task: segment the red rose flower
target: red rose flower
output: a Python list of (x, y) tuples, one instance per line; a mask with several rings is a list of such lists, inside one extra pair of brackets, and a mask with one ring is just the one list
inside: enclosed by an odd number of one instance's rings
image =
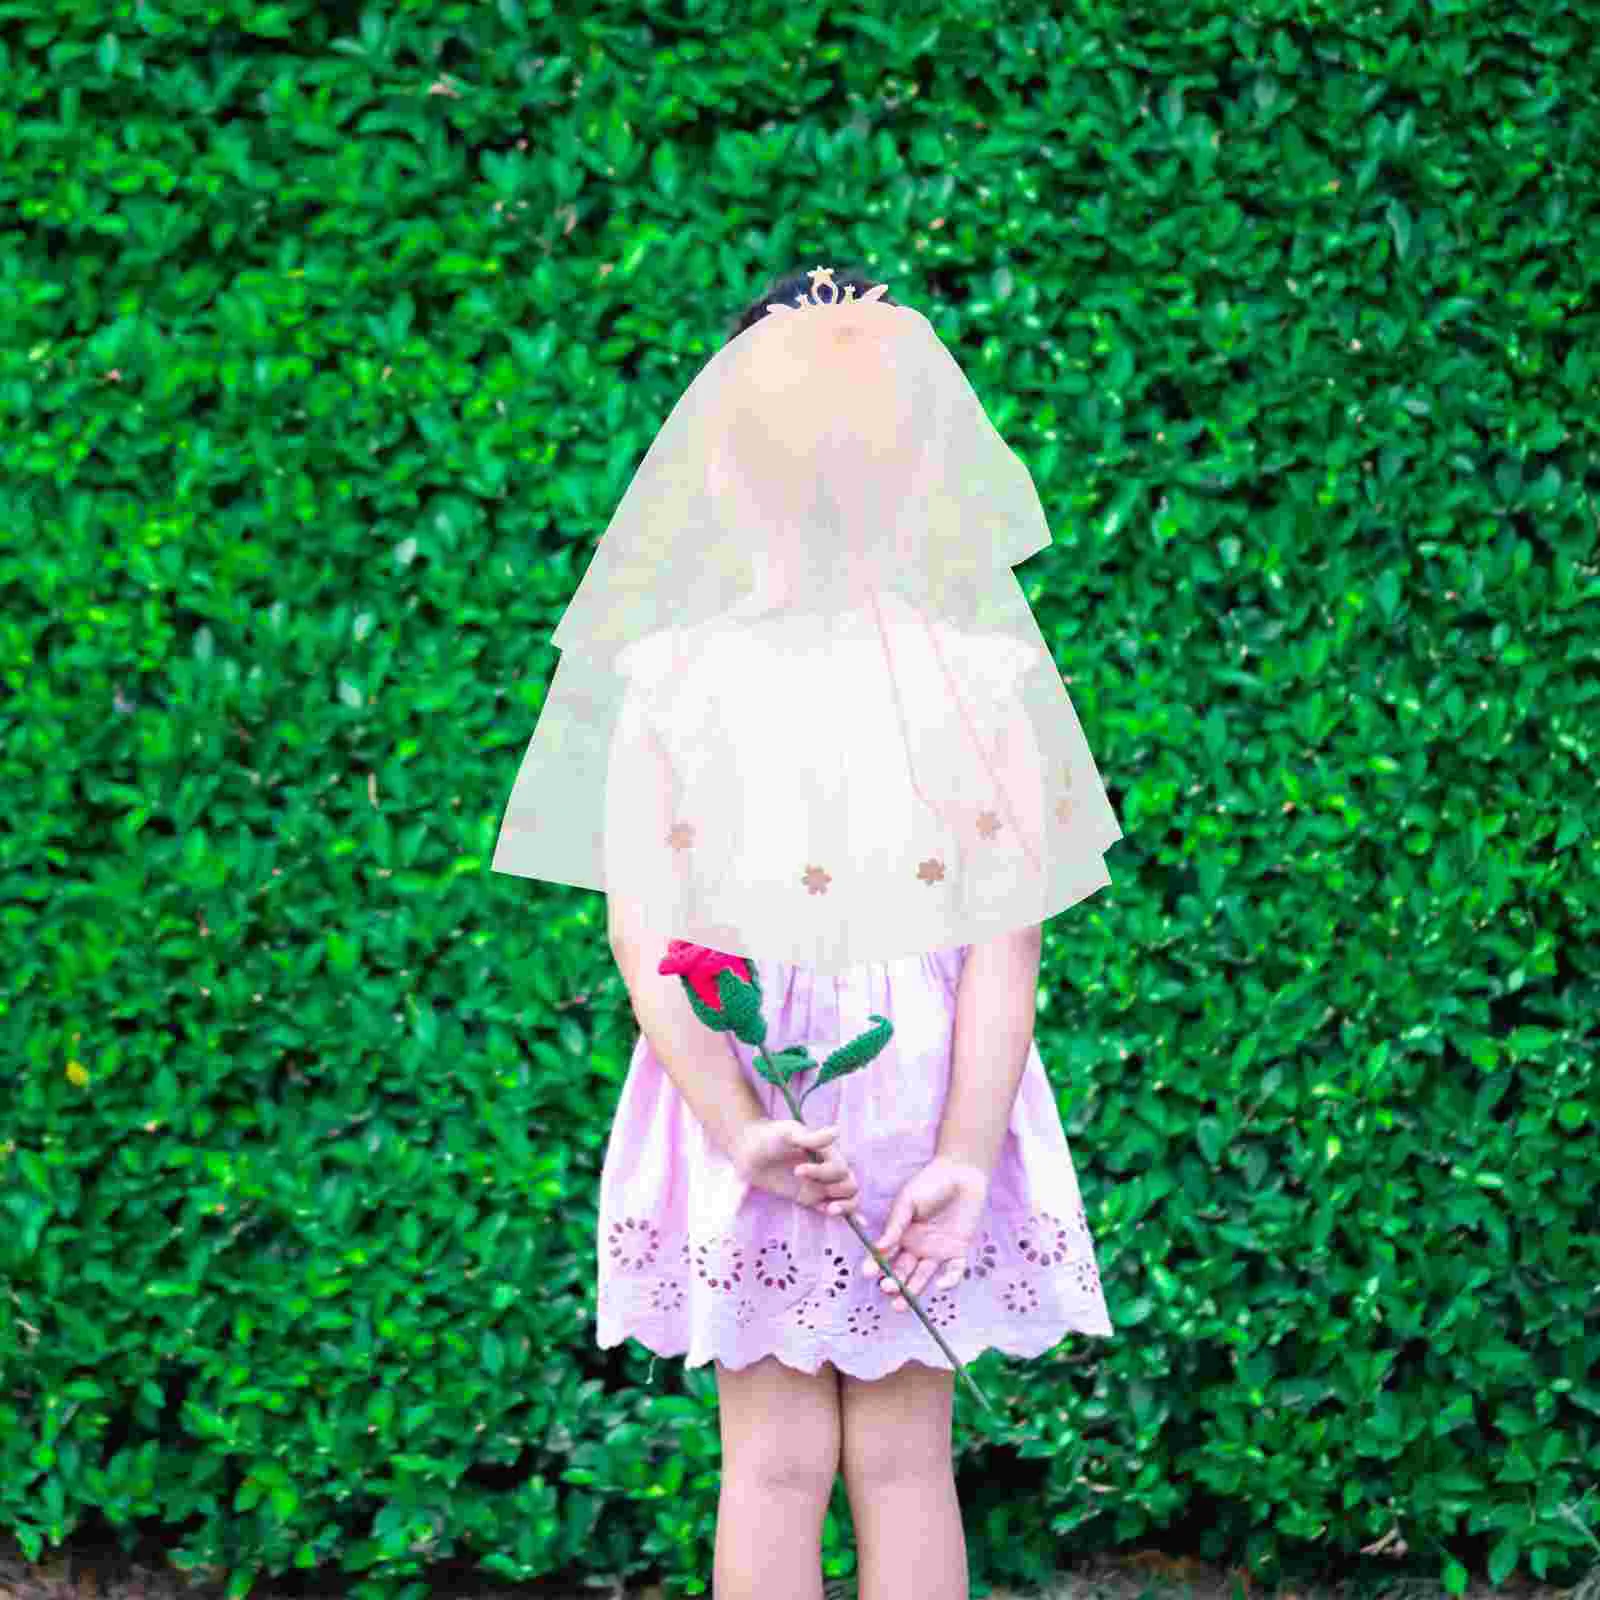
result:
[(721, 1013), (721, 999), (716, 983), (717, 973), (729, 969), (742, 983), (751, 984), (751, 975), (744, 958), (727, 954), (687, 941), (674, 939), (669, 942), (668, 953), (657, 968), (660, 975), (676, 975), (685, 979), (699, 1000), (714, 1012)]

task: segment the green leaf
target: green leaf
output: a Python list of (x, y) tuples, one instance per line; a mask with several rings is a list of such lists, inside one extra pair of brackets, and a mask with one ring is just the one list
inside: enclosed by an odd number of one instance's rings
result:
[(827, 1057), (817, 1078), (806, 1091), (800, 1102), (802, 1109), (807, 1095), (826, 1083), (860, 1069), (877, 1057), (886, 1046), (893, 1034), (893, 1025), (885, 1018), (873, 1013), (871, 1018), (877, 1026), (868, 1030)]
[(681, 181), (681, 172), (675, 147), (670, 143), (664, 143), (657, 146), (652, 155), (650, 163), (652, 177), (665, 196), (670, 199), (676, 197)]
[(725, 968), (717, 973), (717, 983), (727, 1024), (742, 1042), (752, 1045), (763, 1043), (766, 1036), (766, 1023), (760, 1012), (761, 994), (753, 963), (746, 963), (753, 980), (750, 984), (743, 983), (730, 969)]
[(725, 1014), (705, 1004), (696, 993), (686, 977), (680, 976), (680, 980), (691, 1007), (697, 1017), (707, 1026), (718, 1032), (729, 1031), (729, 1022)]
[(1519, 1535), (1513, 1531), (1507, 1533), (1495, 1544), (1490, 1553), (1488, 1563), (1488, 1573), (1491, 1583), (1500, 1586), (1516, 1567), (1520, 1553)]
[(258, 8), (250, 7), (243, 8), (240, 24), (246, 32), (257, 34), (265, 37), (284, 38), (290, 37), (292, 31), (287, 7), (283, 5), (272, 5)]
[(815, 1069), (817, 1063), (804, 1045), (797, 1045), (763, 1056), (758, 1054), (753, 1060), (759, 1074), (768, 1081), (778, 1085), (787, 1084), (797, 1074)]

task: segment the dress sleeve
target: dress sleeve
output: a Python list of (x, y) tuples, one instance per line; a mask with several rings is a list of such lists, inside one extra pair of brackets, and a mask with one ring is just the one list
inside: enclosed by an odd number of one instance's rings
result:
[(657, 634), (637, 641), (618, 654), (617, 670), (630, 678), (612, 737), (606, 776), (604, 832), (604, 870), (607, 896), (624, 899), (656, 920), (675, 917), (687, 882), (689, 853), (674, 836), (678, 782), (670, 757), (654, 720), (654, 709), (671, 667), (671, 641)]
[(1026, 674), (1041, 663), (1040, 651), (1008, 636), (993, 636), (973, 642), (982, 647), (974, 654), (974, 672), (984, 691), (984, 702), (991, 730), (993, 773), (1020, 834), (1018, 841), (1026, 861), (1041, 861), (1045, 843), (1045, 769), (1032, 715), (1024, 701), (1022, 683)]
[(1042, 881), (1048, 871), (1046, 812), (1046, 762), (1029, 703), (1027, 677), (1052, 662), (1042, 644), (1030, 643), (1009, 633), (976, 633), (941, 630), (979, 744), (982, 772), (979, 778), (986, 846), (975, 852), (967, 866), (968, 892), (976, 903), (999, 902), (1028, 881)]

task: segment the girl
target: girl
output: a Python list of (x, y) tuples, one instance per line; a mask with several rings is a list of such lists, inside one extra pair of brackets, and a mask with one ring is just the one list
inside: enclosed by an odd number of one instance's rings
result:
[[(631, 1336), (658, 1354), (715, 1366), (723, 1456), (713, 1581), (714, 1600), (821, 1600), (820, 1536), (836, 1475), (843, 1472), (858, 1545), (860, 1600), (966, 1600), (968, 1567), (951, 1450), (954, 1372), (847, 1224), (854, 1215), (965, 1364), (989, 1347), (1022, 1357), (1043, 1354), (1069, 1332), (1106, 1336), (1112, 1332), (1062, 1122), (1032, 1036), (1041, 941), (1037, 922), (993, 938), (820, 975), (804, 964), (747, 957), (760, 973), (770, 1053), (804, 1042), (817, 1058), (885, 1016), (895, 1028), (887, 1049), (866, 1067), (816, 1088), (798, 1124), (777, 1089), (755, 1070), (753, 1049), (695, 1017), (678, 978), (657, 971), (676, 929), (652, 925), (641, 903), (608, 893), (610, 939), (640, 1030), (606, 1150), (598, 1214), (598, 1344), (606, 1349)], [(806, 287), (798, 272), (758, 298), (734, 324), (730, 339)], [(1078, 898), (1111, 881), (1101, 869), (1084, 879)]]

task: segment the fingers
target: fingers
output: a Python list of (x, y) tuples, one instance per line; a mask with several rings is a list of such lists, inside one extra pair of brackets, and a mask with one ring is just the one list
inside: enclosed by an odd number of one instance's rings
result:
[[(910, 1295), (920, 1298), (930, 1283), (936, 1291), (943, 1292), (955, 1289), (964, 1275), (964, 1267), (959, 1263), (952, 1264), (934, 1281), (940, 1269), (938, 1263), (924, 1262), (921, 1269), (909, 1280), (907, 1285)], [(891, 1300), (892, 1308), (897, 1311), (905, 1311), (909, 1309), (904, 1296), (896, 1293)]]
[[(925, 1260), (919, 1262), (909, 1275), (902, 1274), (902, 1278), (911, 1294), (920, 1298), (927, 1286), (928, 1280), (936, 1268), (936, 1263)], [(896, 1294), (895, 1303), (897, 1307), (904, 1304), (904, 1296)]]
[[(892, 1273), (902, 1281), (906, 1281), (919, 1262), (918, 1258), (908, 1251), (893, 1252), (884, 1250), (880, 1242), (877, 1247)], [(861, 1269), (864, 1275), (870, 1277), (880, 1277), (884, 1291), (896, 1295), (899, 1291), (893, 1279), (886, 1273), (881, 1275), (876, 1259), (869, 1255), (864, 1261)]]
[[(946, 1271), (940, 1272), (940, 1263), (923, 1260), (908, 1278), (897, 1265), (895, 1270), (905, 1283), (910, 1296), (920, 1299), (930, 1283), (939, 1292), (955, 1289), (965, 1274), (962, 1263), (949, 1263)], [(890, 1297), (891, 1308), (899, 1313), (910, 1309), (905, 1298), (891, 1279), (883, 1278), (883, 1287)]]
[(900, 1203), (897, 1201), (886, 1222), (880, 1237), (875, 1242), (875, 1248), (887, 1259), (891, 1259), (893, 1251), (898, 1245), (905, 1221)]
[(800, 1162), (795, 1165), (794, 1171), (819, 1183), (837, 1183), (843, 1181), (855, 1182), (850, 1166), (843, 1157), (835, 1155), (821, 1160)]
[(841, 1212), (847, 1203), (856, 1200), (860, 1192), (859, 1183), (846, 1164), (841, 1162), (836, 1166), (825, 1169), (819, 1173), (809, 1175), (823, 1188), (825, 1200)]
[[(897, 1257), (885, 1254), (892, 1272), (904, 1283), (910, 1295), (919, 1298), (931, 1282), (937, 1291), (947, 1291), (956, 1287), (966, 1274), (965, 1256), (944, 1262), (929, 1258), (921, 1258), (903, 1250)], [(869, 1256), (862, 1264), (862, 1273), (869, 1278), (879, 1277), (881, 1290), (889, 1296), (892, 1309), (903, 1312), (909, 1308), (899, 1286), (888, 1274), (880, 1274), (876, 1261)]]
[[(809, 1152), (816, 1159), (796, 1162), (793, 1168), (795, 1174), (821, 1190), (820, 1196), (809, 1203), (824, 1214), (842, 1216), (851, 1209), (860, 1192), (859, 1184), (848, 1162), (836, 1149), (829, 1152), (828, 1147), (836, 1143), (840, 1130), (837, 1124), (814, 1129), (796, 1123), (789, 1128), (789, 1136), (795, 1145)], [(860, 1212), (854, 1212), (856, 1222), (864, 1228), (866, 1219)]]
[(812, 1165), (807, 1169), (808, 1174), (820, 1183), (829, 1184), (849, 1183), (853, 1188), (855, 1180), (848, 1163), (840, 1156)]
[[(818, 1161), (797, 1163), (794, 1168), (795, 1174), (818, 1190), (816, 1197), (806, 1202), (825, 1214), (842, 1215), (851, 1209), (860, 1192), (859, 1184), (848, 1163), (842, 1157), (836, 1156)], [(865, 1218), (857, 1211), (855, 1220), (864, 1226)]]
[(813, 1129), (801, 1124), (787, 1124), (787, 1132), (791, 1142), (802, 1148), (813, 1150), (820, 1150), (837, 1139), (839, 1132), (837, 1125)]
[[(908, 1251), (903, 1251), (898, 1258), (892, 1260), (893, 1269), (896, 1277), (914, 1293), (917, 1292), (916, 1281), (923, 1268), (928, 1264)], [(897, 1300), (901, 1297), (899, 1287), (892, 1280), (888, 1280), (890, 1290)]]

